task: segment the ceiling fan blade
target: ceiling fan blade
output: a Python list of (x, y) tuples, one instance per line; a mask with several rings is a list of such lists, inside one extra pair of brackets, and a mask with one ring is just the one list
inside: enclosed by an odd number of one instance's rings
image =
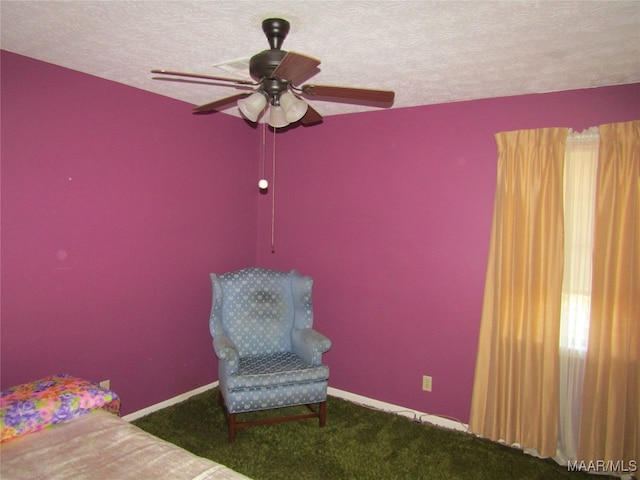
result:
[(233, 88), (244, 90), (254, 90), (255, 85), (240, 85), (234, 84), (222, 83), (215, 81), (210, 81), (194, 79), (184, 78), (160, 77), (152, 77), (152, 79), (161, 81), (185, 83), (205, 85), (222, 87)]
[(347, 103), (368, 103), (383, 104), (380, 106), (392, 106), (395, 95), (393, 91), (379, 90), (348, 87), (327, 86), (319, 85), (305, 85), (301, 87), (303, 94), (312, 97), (327, 97), (339, 101), (343, 101)]
[(156, 69), (151, 71), (151, 73), (163, 75), (167, 75), (183, 77), (217, 81), (222, 82), (230, 82), (235, 84), (244, 85), (259, 85), (252, 81), (248, 80), (225, 77), (191, 73), (174, 71), (168, 70), (160, 70)]
[(323, 121), (323, 117), (314, 109), (309, 105), (305, 114), (301, 120), (302, 125), (312, 125)]
[(240, 99), (250, 95), (250, 93), (241, 93), (235, 95), (223, 98), (206, 104), (194, 107), (193, 112), (195, 114), (208, 114), (213, 113), (228, 107), (233, 103)]
[(291, 82), (295, 85), (304, 81), (319, 72), (318, 66), (321, 62), (316, 58), (290, 51), (285, 55), (271, 75), (273, 77)]

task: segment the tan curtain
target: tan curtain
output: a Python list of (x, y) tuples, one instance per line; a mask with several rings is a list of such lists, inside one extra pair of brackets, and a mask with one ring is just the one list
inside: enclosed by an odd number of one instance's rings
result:
[(627, 462), (640, 460), (640, 368), (639, 364), (640, 350), (640, 121), (599, 126), (600, 143), (596, 191), (596, 207), (591, 310), (578, 455), (580, 460), (588, 461)]
[(501, 133), (496, 135), (499, 154), (495, 203), (470, 421), (470, 430), (488, 438), (535, 449), (543, 456), (553, 456), (557, 445), (559, 330), (563, 267), (563, 165), (567, 128), (552, 128)]

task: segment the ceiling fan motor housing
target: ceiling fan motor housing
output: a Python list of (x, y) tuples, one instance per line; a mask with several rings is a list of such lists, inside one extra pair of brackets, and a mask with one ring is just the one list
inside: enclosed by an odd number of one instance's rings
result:
[(249, 66), (250, 74), (256, 81), (260, 81), (264, 78), (269, 78), (286, 54), (286, 51), (277, 49), (263, 51), (251, 57)]

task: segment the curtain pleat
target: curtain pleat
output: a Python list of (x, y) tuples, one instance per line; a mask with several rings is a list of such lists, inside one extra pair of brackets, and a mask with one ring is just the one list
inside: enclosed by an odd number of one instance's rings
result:
[(579, 459), (586, 461), (628, 462), (640, 459), (640, 277), (640, 121), (600, 125), (600, 146), (596, 185), (596, 205), (591, 312), (578, 452)]
[(499, 153), (495, 203), (471, 411), (470, 430), (487, 438), (537, 450), (543, 456), (553, 456), (557, 443), (559, 334), (563, 263), (563, 165), (567, 128), (551, 128), (500, 133), (496, 135)]

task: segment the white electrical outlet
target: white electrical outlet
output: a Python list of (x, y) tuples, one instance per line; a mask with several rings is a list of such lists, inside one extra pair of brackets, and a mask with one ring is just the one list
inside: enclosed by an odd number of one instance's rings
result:
[(99, 383), (100, 386), (106, 389), (110, 389), (110, 380), (104, 380)]
[(432, 391), (432, 378), (431, 376), (423, 375), (422, 382), (422, 389), (425, 391)]

